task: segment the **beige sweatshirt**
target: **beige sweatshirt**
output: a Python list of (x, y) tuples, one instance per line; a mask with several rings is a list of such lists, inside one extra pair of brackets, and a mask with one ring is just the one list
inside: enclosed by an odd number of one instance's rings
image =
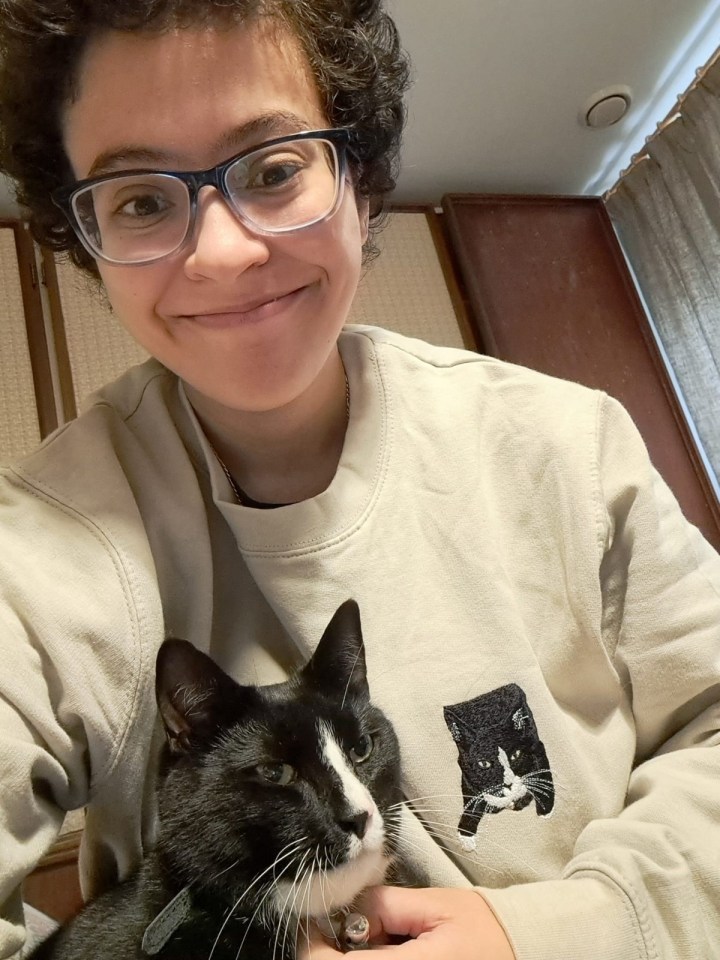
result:
[[(340, 464), (329, 489), (310, 501), (269, 511), (237, 506), (175, 377), (153, 361), (134, 369), (99, 394), (86, 412), (0, 479), (0, 903), (0, 958), (12, 955), (22, 942), (19, 884), (50, 844), (66, 810), (89, 805), (82, 864), (88, 895), (135, 866), (154, 833), (153, 761), (159, 740), (153, 692), (154, 654), (166, 633), (189, 638), (242, 682), (275, 682), (306, 659), (338, 603), (353, 595), (361, 607), (372, 695), (398, 728), (404, 759), (408, 846), (441, 885), (480, 885), (506, 928), (520, 960), (704, 960), (720, 956), (720, 559), (682, 517), (624, 410), (603, 395), (470, 353), (440, 348), (371, 328), (355, 327), (342, 334), (341, 348), (351, 387), (351, 416)], [(501, 770), (502, 788), (487, 789), (481, 763)], [(523, 781), (518, 772), (526, 750), (534, 751), (535, 773)]]

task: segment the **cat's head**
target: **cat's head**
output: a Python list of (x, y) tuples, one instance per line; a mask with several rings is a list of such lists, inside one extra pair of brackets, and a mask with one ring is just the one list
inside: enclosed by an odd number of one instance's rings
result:
[(349, 903), (366, 886), (381, 882), (393, 851), (397, 816), (387, 809), (400, 800), (398, 742), (386, 716), (370, 703), (359, 613), (356, 602), (347, 600), (334, 614), (309, 662), (287, 682), (263, 687), (238, 685), (205, 655), (183, 640), (166, 640), (157, 657), (156, 693), (167, 739), (159, 788), (160, 834), (157, 851), (180, 883), (227, 893), (228, 898), (246, 897), (248, 910), (273, 885), (265, 903), (277, 911), (319, 915)]

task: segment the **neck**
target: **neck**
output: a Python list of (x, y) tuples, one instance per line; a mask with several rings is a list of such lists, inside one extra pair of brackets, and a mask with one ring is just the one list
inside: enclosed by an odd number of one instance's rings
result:
[(319, 376), (307, 390), (283, 406), (265, 411), (239, 411), (217, 404), (186, 386), (186, 391), (207, 437), (238, 487), (249, 497), (262, 503), (293, 503), (315, 496), (327, 488), (335, 474), (342, 450), (347, 420), (345, 374), (339, 353), (335, 351)]

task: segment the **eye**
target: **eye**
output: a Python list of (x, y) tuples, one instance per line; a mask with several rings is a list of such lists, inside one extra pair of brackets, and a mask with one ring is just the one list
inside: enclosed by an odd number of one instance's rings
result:
[(280, 786), (285, 786), (293, 782), (296, 777), (296, 771), (290, 764), (278, 763), (276, 764), (266, 764), (257, 766), (255, 769), (258, 775), (264, 780), (272, 784)]
[(122, 179), (112, 180), (96, 186), (92, 192), (95, 213), (101, 220), (112, 219), (123, 221), (146, 220), (156, 220), (162, 217), (175, 206), (181, 195), (182, 184), (174, 183), (167, 178), (162, 183), (156, 182), (149, 178), (144, 181), (131, 178), (127, 181)]
[(170, 206), (166, 197), (159, 193), (152, 194), (140, 195), (124, 203), (118, 210), (118, 214), (127, 217), (138, 218), (151, 217), (155, 217), (165, 212)]
[(372, 752), (374, 747), (374, 742), (372, 737), (368, 734), (363, 734), (349, 751), (349, 754), (354, 763), (361, 763), (368, 759)]
[(285, 162), (283, 163), (276, 163), (264, 169), (250, 186), (257, 186), (267, 188), (282, 186), (293, 178), (297, 173), (300, 168), (298, 164)]
[(491, 761), (485, 760), (477, 760), (477, 764), (480, 769), (491, 769), (492, 765)]
[(520, 759), (524, 754), (523, 749), (519, 748), (512, 753), (510, 757), (511, 761), (516, 761)]
[(293, 185), (297, 187), (306, 165), (301, 158), (293, 155), (271, 154), (247, 158), (239, 162), (228, 171), (228, 185), (231, 190), (240, 191), (272, 191)]

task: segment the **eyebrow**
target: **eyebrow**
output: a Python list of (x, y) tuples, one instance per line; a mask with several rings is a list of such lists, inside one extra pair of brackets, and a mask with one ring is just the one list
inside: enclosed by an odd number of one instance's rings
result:
[[(213, 152), (240, 152), (244, 146), (252, 147), (270, 139), (301, 132), (309, 128), (307, 119), (291, 112), (283, 111), (275, 111), (259, 116), (248, 122), (226, 131), (212, 146)], [(127, 145), (122, 147), (102, 152), (95, 159), (86, 176), (89, 178), (104, 174), (142, 166), (161, 167), (170, 167), (175, 164), (177, 155), (166, 151), (156, 150), (145, 146)]]

